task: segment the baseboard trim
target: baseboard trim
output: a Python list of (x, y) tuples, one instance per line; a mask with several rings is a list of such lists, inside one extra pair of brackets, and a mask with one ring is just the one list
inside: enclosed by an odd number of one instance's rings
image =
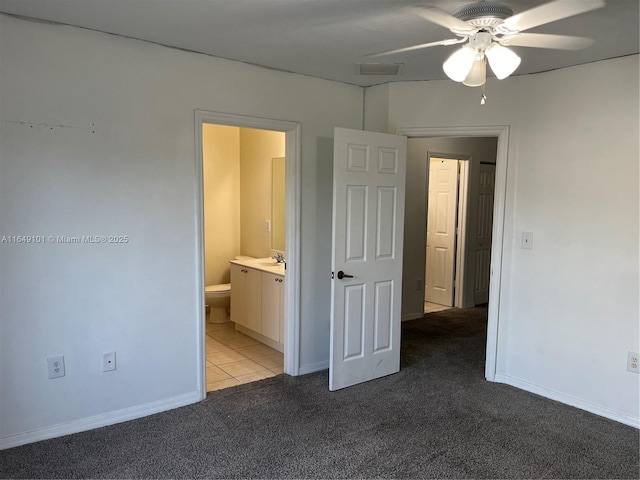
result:
[(234, 329), (250, 337), (255, 339), (268, 346), (275, 349), (281, 353), (284, 353), (284, 344), (280, 343), (250, 329), (236, 323)]
[(40, 441), (120, 423), (196, 403), (202, 400), (201, 393), (196, 391), (162, 400), (127, 408), (48, 427), (9, 436), (0, 439), (0, 450), (6, 449)]
[(420, 313), (418, 313), (406, 314), (401, 316), (401, 320), (402, 322), (411, 320), (420, 319), (424, 317), (424, 312)]
[(569, 405), (589, 412), (630, 426), (635, 428), (640, 429), (640, 418), (634, 417), (621, 412), (588, 402), (578, 398), (516, 378), (502, 374), (496, 374), (494, 381), (498, 383), (502, 383)]
[(327, 359), (326, 361), (318, 362), (306, 365), (301, 365), (299, 369), (299, 375), (303, 375), (320, 371), (329, 369), (329, 362)]

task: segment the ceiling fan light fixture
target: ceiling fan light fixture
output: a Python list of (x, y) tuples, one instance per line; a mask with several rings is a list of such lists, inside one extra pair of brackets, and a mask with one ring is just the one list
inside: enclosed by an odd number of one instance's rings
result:
[(486, 50), (485, 54), (492, 70), (498, 79), (501, 80), (511, 75), (518, 67), (520, 65), (521, 59), (518, 55), (511, 50), (497, 43), (492, 43)]
[(476, 49), (467, 44), (453, 53), (443, 64), (443, 69), (446, 75), (451, 79), (457, 82), (462, 82), (466, 79), (474, 64), (476, 57)]
[(486, 81), (486, 61), (483, 55), (482, 59), (477, 59), (474, 63), (469, 73), (462, 83), (467, 86), (472, 87), (478, 87), (484, 85)]

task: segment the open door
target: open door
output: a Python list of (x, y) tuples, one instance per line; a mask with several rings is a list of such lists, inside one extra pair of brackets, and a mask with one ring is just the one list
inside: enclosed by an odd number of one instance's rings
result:
[(425, 301), (452, 307), (454, 302), (454, 293), (458, 199), (459, 175), (459, 160), (433, 157), (430, 160), (428, 202), (427, 242), (425, 284)]
[(406, 171), (406, 137), (339, 128), (335, 128), (334, 141), (333, 216), (331, 332), (329, 388), (335, 390), (398, 372), (400, 367), (400, 337), (403, 239)]

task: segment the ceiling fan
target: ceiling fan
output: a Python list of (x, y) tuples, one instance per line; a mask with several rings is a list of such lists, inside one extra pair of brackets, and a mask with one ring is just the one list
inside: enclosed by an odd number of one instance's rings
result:
[[(574, 50), (586, 48), (593, 42), (591, 38), (551, 34), (521, 33), (532, 28), (597, 9), (605, 6), (604, 0), (556, 0), (514, 15), (512, 9), (506, 5), (495, 2), (480, 0), (482, 1), (464, 6), (450, 14), (435, 6), (424, 6), (414, 7), (421, 17), (431, 22), (449, 29), (458, 38), (453, 38), (366, 55), (368, 57), (375, 57), (439, 46), (463, 44), (461, 48), (455, 51), (443, 64), (443, 69), (447, 76), (455, 81), (471, 87), (484, 86), (486, 79), (486, 66), (487, 62), (498, 79), (504, 79), (513, 73), (519, 65), (521, 58), (507, 46)], [(482, 104), (485, 98), (483, 93)]]

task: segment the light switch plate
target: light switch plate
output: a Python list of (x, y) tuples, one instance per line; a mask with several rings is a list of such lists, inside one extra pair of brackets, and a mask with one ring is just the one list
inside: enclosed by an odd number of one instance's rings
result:
[(533, 232), (522, 232), (521, 247), (523, 249), (527, 249), (532, 250), (533, 248)]

